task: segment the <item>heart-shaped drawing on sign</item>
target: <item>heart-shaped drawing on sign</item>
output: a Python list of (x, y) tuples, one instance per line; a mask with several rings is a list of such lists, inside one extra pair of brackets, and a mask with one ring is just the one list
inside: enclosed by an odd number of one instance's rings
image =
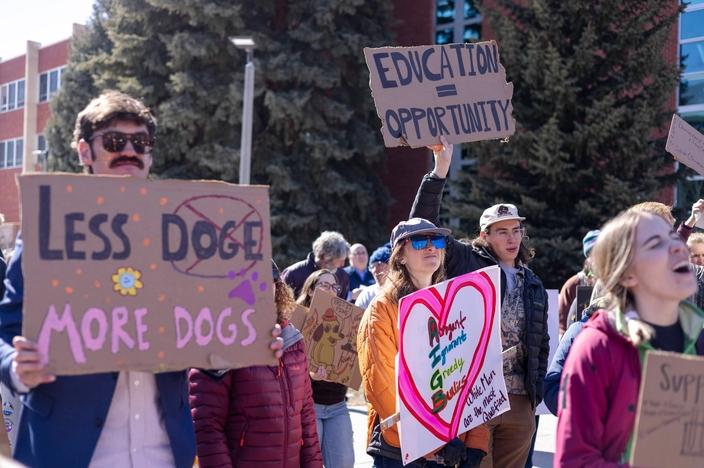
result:
[[(398, 390), (400, 399), (417, 421), (440, 440), (448, 441), (456, 437), (467, 398), (483, 366), (496, 314), (496, 289), (489, 276), (483, 271), (470, 276), (448, 281), (443, 295), (435, 288), (424, 289), (400, 300), (399, 311), (400, 325)], [(460, 375), (453, 386), (451, 395), (441, 409), (434, 408), (432, 384), (428, 386), (428, 359), (442, 357), (443, 361), (450, 354), (461, 360), (472, 359), (467, 366), (462, 360), (458, 366), (451, 366), (439, 374), (447, 376)], [(417, 351), (421, 343), (413, 342), (404, 343), (404, 331), (408, 326), (412, 329), (427, 329), (430, 323), (436, 323), (442, 337), (437, 346), (433, 347), (432, 342), (426, 344), (431, 353), (425, 357)], [(458, 339), (460, 325), (465, 329), (465, 320), (472, 331), (470, 339)], [(481, 310), (462, 310), (458, 303), (482, 303)], [(465, 300), (470, 296), (476, 297), (473, 301)], [(425, 383), (416, 381), (425, 378)], [(475, 300), (478, 294), (481, 300)], [(447, 388), (443, 390), (450, 395)]]

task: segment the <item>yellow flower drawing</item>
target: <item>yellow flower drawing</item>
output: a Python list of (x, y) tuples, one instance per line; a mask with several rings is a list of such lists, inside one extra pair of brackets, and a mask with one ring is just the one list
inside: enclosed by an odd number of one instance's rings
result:
[(140, 282), (141, 274), (139, 270), (128, 267), (127, 268), (119, 267), (115, 275), (112, 275), (112, 280), (114, 284), (113, 290), (124, 296), (130, 295), (131, 296), (136, 296), (137, 290), (143, 287), (141, 280)]

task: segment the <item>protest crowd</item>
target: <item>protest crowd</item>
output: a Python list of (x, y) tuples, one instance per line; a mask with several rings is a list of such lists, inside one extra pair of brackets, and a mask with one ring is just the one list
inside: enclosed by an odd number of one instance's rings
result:
[[(389, 242), (379, 246), (352, 244), (332, 226), (313, 240), (309, 256), (283, 269), (271, 262), (276, 323), (271, 323), (270, 354), (279, 364), (231, 368), (198, 368), (153, 373), (141, 370), (65, 375), (49, 373), (41, 344), (22, 334), (24, 313), (23, 232), (8, 259), (0, 257), (0, 270), (4, 277), (0, 317), (0, 374), (4, 402), (14, 402), (17, 417), (12, 437), (13, 458), (29, 467), (194, 467), (309, 467), (350, 468), (354, 466), (353, 431), (346, 398), (352, 383), (333, 370), (332, 348), (317, 344), (344, 342), (343, 348), (355, 355), (368, 408), (368, 432), (363, 436), (374, 467), (529, 467), (538, 423), (536, 408), (543, 401), (558, 420), (554, 466), (626, 466), (631, 457), (644, 354), (656, 349), (688, 355), (704, 355), (704, 235), (692, 231), (704, 208), (702, 199), (692, 206), (691, 217), (677, 226), (668, 206), (647, 201), (617, 214), (603, 226), (585, 226), (583, 268), (563, 283), (558, 304), (560, 344), (549, 362), (548, 295), (542, 281), (529, 267), (536, 253), (529, 245), (519, 200), (508, 200), (486, 207), (476, 224), (475, 239), (458, 239), (439, 222), (443, 195), (454, 147), (442, 137), (433, 147), (434, 169), (421, 180), (407, 220), (399, 222), (389, 234)], [(398, 422), (397, 356), (404, 342), (399, 326), (402, 298), (442, 282), (493, 267), (501, 275), (496, 292), (503, 385), (495, 416), (445, 440), (442, 445), (417, 459), (408, 459), (403, 444), (403, 421)], [(108, 91), (95, 98), (77, 117), (73, 145), (86, 175), (123, 175), (146, 180), (152, 165), (156, 119), (143, 103), (121, 92)], [(312, 334), (315, 346), (308, 347), (306, 326), (293, 324), (294, 310), (310, 314), (321, 293), (336, 296), (360, 309), (359, 329), (351, 337), (331, 307), (321, 314)], [(442, 323), (436, 336), (464, 337), (462, 318), (451, 327)], [(435, 401), (438, 411), (463, 394), (460, 389), (445, 390)], [(458, 369), (471, 356), (456, 356)], [(452, 352), (454, 344), (443, 350), (442, 359)]]

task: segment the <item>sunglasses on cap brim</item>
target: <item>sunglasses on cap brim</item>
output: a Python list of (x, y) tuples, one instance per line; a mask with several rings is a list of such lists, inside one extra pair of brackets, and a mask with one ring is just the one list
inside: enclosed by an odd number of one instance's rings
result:
[(405, 242), (410, 242), (413, 249), (416, 250), (422, 250), (429, 247), (430, 243), (435, 249), (445, 249), (447, 244), (446, 240), (446, 236), (438, 235), (415, 235), (409, 237), (405, 239)]
[(99, 137), (101, 138), (102, 146), (105, 151), (115, 153), (123, 151), (126, 146), (128, 141), (132, 144), (135, 152), (139, 154), (143, 154), (147, 152), (147, 148), (153, 147), (154, 143), (154, 138), (150, 137), (148, 133), (144, 132), (133, 133), (131, 134), (115, 131), (109, 131), (101, 134), (94, 135), (91, 141), (93, 141)]

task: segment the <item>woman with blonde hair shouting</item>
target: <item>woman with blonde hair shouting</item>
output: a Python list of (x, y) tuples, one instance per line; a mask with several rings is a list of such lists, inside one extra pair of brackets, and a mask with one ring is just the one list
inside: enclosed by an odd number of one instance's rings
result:
[(637, 210), (629, 210), (616, 217), (604, 226), (592, 254), (595, 273), (604, 285), (606, 308), (594, 314), (575, 341), (566, 362), (560, 389), (555, 466), (621, 466), (629, 460), (641, 377), (642, 358), (651, 350), (661, 350), (689, 354), (704, 354), (700, 333), (704, 325), (704, 312), (686, 301), (696, 290), (696, 281), (689, 264), (687, 247), (669, 223), (658, 216)]

